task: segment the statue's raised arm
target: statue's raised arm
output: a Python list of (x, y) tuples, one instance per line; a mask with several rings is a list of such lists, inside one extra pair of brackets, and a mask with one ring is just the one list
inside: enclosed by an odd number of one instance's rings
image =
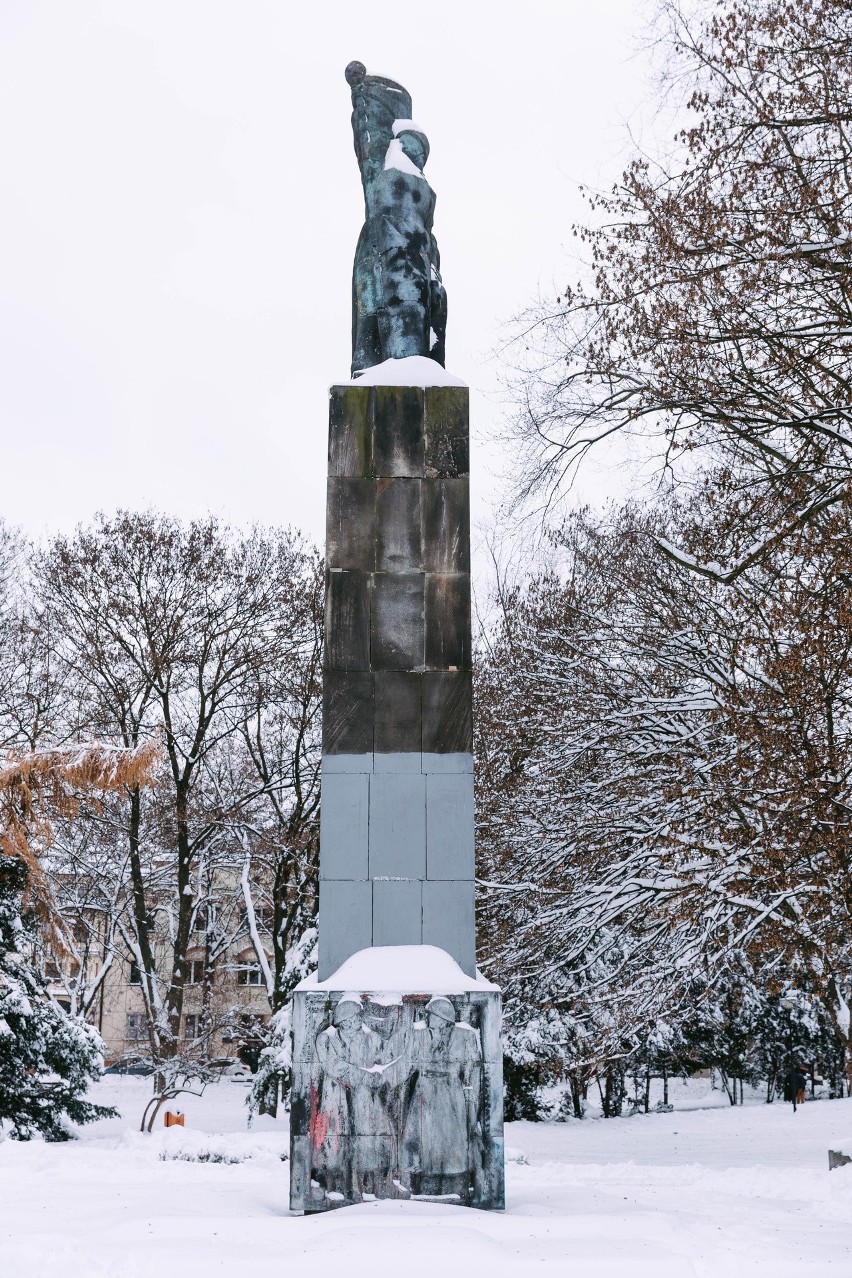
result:
[(429, 154), (428, 138), (411, 122), (411, 97), (402, 86), (384, 77), (368, 76), (362, 63), (352, 62), (345, 73), (352, 92), (352, 128), (365, 198), (365, 220), (356, 250), (353, 277), (353, 376), (388, 359), (424, 355), (445, 364), (446, 295), (440, 278), (440, 258), (432, 231), (435, 196), (422, 172)]

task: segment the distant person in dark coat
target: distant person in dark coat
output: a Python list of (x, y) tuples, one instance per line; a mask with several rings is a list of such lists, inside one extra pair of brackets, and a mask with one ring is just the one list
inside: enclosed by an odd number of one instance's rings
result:
[(793, 1066), (788, 1073), (785, 1086), (785, 1097), (792, 1100), (794, 1112), (799, 1104), (804, 1104), (806, 1096), (807, 1077), (799, 1066)]

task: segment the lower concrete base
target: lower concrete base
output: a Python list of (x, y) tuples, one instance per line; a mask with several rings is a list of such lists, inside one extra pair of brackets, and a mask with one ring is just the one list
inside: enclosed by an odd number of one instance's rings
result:
[(293, 1010), (294, 1053), (291, 1104), (291, 1210), (301, 1213), (317, 1212), (378, 1198), (417, 1199), (499, 1210), (504, 1206), (501, 1010), (500, 993), (492, 989), (458, 994), (296, 991)]

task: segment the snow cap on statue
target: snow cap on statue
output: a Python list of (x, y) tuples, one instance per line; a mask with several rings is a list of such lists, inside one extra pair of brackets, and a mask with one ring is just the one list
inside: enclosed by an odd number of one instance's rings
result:
[(456, 1020), (455, 1010), (449, 999), (443, 996), (435, 996), (426, 1004), (426, 1012), (432, 1012), (446, 1021), (454, 1024)]

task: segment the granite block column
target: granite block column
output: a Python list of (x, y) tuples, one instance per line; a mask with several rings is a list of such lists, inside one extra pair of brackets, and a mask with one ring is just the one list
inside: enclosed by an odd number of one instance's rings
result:
[(432, 944), (446, 950), (470, 977), (475, 974), (471, 630), (467, 388), (449, 387), (348, 386), (332, 387), (330, 399), (320, 872), (319, 979), (326, 980), (352, 953), (371, 946)]

